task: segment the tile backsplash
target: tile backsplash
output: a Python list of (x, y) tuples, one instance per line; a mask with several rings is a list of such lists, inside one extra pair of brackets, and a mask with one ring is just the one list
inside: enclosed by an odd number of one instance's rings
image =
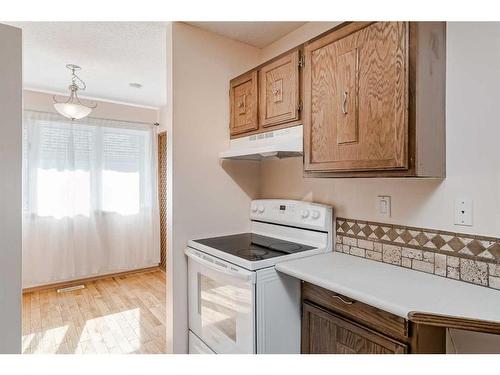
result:
[(486, 237), (420, 228), (342, 218), (336, 218), (336, 251), (373, 260), (453, 279), (493, 288), (500, 289), (500, 238)]

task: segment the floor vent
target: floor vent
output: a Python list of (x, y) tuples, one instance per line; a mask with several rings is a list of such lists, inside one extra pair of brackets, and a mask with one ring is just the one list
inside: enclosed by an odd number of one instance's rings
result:
[(85, 288), (85, 285), (83, 284), (79, 284), (81, 285), (77, 285), (64, 288), (58, 289), (57, 288), (57, 293), (61, 293), (73, 291), (83, 289)]

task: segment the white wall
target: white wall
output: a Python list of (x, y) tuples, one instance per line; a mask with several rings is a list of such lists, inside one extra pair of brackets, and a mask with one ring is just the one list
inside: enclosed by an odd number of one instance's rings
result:
[(169, 82), (167, 96), (171, 100), (167, 108), (162, 111), (162, 122), (171, 122), (168, 129), (168, 199), (167, 208), (169, 224), (167, 259), (167, 346), (170, 351), (177, 353), (187, 352), (187, 264), (184, 252), (188, 239), (249, 230), (248, 211), (250, 199), (257, 197), (259, 188), (259, 164), (250, 162), (229, 162), (221, 164), (217, 154), (229, 146), (229, 106), (228, 96), (230, 79), (259, 63), (260, 53), (259, 49), (210, 33), (186, 24), (176, 22), (171, 25), (169, 42), (171, 46), (170, 57), (172, 71), (167, 74)]
[[(158, 121), (159, 109), (145, 107), (141, 106), (121, 104), (103, 101), (95, 101), (98, 105), (92, 112), (90, 116), (91, 117), (124, 121), (152, 123), (152, 124)], [(53, 106), (53, 95), (47, 93), (30, 90), (23, 90), (23, 105), (24, 109), (47, 112), (56, 113), (56, 112)]]
[[(357, 219), (386, 221), (378, 217), (375, 202), (377, 195), (392, 195), (392, 217), (389, 222), (407, 225), (494, 236), (500, 236), (500, 154), (499, 150), (500, 128), (499, 123), (500, 51), (500, 23), (447, 23), (447, 106), (446, 110), (447, 124), (447, 178), (443, 180), (393, 179), (315, 179), (302, 177), (302, 160), (298, 158), (278, 161), (269, 161), (262, 163), (262, 197), (281, 197), (310, 200), (334, 205), (337, 215)], [(473, 198), (474, 204), (473, 227), (456, 226), (453, 222), (453, 203), (455, 198), (462, 196)], [(272, 51), (266, 50), (266, 58), (272, 56)], [(277, 49), (276, 54), (293, 46)]]
[(21, 175), (22, 137), (21, 133), (22, 115), (22, 38), (20, 29), (0, 24), (0, 49), (1, 53), (0, 62), (0, 147), (0, 353), (21, 353), (21, 280), (22, 238), (21, 197), (22, 188)]

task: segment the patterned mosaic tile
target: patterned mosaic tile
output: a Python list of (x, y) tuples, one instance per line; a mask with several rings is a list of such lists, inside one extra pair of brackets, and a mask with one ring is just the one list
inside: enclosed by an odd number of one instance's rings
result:
[(337, 236), (336, 251), (372, 260), (386, 263), (478, 285), (491, 287), (500, 290), (500, 238), (494, 238), (420, 228), (409, 227), (341, 218), (337, 218), (336, 225)]
[(437, 250), (451, 252), (498, 261), (500, 262), (500, 238), (488, 238), (477, 236), (418, 228), (412, 228), (400, 226), (338, 218), (336, 227), (338, 235), (349, 235), (369, 239), (377, 239), (382, 241), (393, 242), (397, 244), (404, 244), (433, 250)]

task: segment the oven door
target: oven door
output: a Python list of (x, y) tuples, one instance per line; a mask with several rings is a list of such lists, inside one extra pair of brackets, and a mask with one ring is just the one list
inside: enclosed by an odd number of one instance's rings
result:
[(185, 251), (188, 259), (189, 328), (193, 332), (216, 353), (223, 354), (236, 353), (243, 354), (255, 353), (256, 344), (255, 335), (255, 273), (229, 263), (194, 249), (189, 248)]

